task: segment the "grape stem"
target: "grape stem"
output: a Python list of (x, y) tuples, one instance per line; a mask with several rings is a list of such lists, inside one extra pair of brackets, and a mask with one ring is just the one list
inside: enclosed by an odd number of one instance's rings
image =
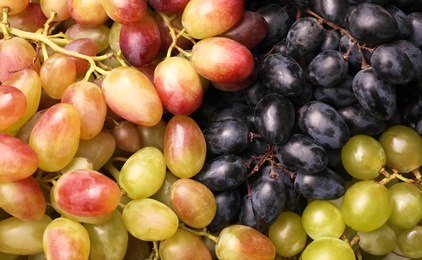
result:
[(2, 21), (0, 25), (1, 27), (2, 32), (4, 36), (4, 39), (10, 39), (11, 37), (8, 31), (8, 28), (10, 25), (8, 21), (8, 13), (10, 12), (10, 8), (8, 7), (2, 7)]
[(387, 170), (384, 168), (383, 167), (380, 171), (380, 173), (386, 177), (379, 181), (380, 184), (384, 185), (391, 181), (391, 180), (398, 179), (404, 182), (408, 183), (412, 183), (416, 182), (412, 179), (407, 178), (398, 173), (398, 171), (393, 169), (393, 173), (391, 174), (389, 174)]
[(199, 236), (204, 236), (211, 240), (217, 244), (219, 240), (219, 237), (217, 236), (215, 236), (206, 231), (205, 227), (204, 230), (200, 231), (197, 231), (187, 227), (186, 226), (184, 223), (180, 223), (179, 226), (179, 227)]
[(118, 181), (119, 180), (120, 172), (114, 165), (113, 163), (116, 161), (126, 162), (127, 160), (127, 158), (121, 157), (113, 157), (102, 167), (105, 169), (111, 174), (116, 181)]

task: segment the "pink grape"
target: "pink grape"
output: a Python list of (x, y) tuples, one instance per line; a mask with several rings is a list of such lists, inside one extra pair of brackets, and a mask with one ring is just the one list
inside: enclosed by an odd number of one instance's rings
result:
[(141, 21), (147, 12), (147, 4), (145, 0), (129, 0), (125, 1), (115, 0), (103, 0), (102, 3), (103, 8), (111, 19), (121, 24), (132, 24)]
[(17, 122), (24, 114), (26, 110), (27, 104), (26, 97), (22, 91), (17, 88), (10, 86), (2, 85), (0, 88), (0, 130), (5, 129)]

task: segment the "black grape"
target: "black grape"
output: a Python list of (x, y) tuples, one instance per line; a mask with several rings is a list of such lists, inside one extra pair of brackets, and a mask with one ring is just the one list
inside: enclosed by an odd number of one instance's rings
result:
[(283, 145), (279, 146), (277, 150), (277, 154), (285, 167), (292, 171), (299, 171), (307, 173), (316, 173), (321, 171), (327, 166), (328, 162), (328, 158), (325, 149), (321, 145), (311, 138), (305, 135), (299, 134), (295, 134)]
[(206, 186), (213, 191), (220, 191), (232, 189), (239, 187), (246, 179), (247, 175), (247, 169), (246, 165), (241, 157), (233, 154), (226, 155), (221, 155), (216, 157), (211, 160), (206, 162), (200, 172), (192, 178), (200, 182)]
[(280, 169), (275, 168), (275, 171), (279, 174), (277, 178), (281, 178), (285, 188), (286, 198), (286, 203), (284, 209), (284, 211), (292, 211), (297, 208), (297, 207), (300, 202), (301, 197), (294, 187), (294, 179), (291, 175), (283, 173)]
[[(360, 70), (362, 65), (362, 56), (357, 46), (355, 46), (353, 41), (346, 35), (343, 35), (340, 39), (340, 43), (339, 47), (340, 51), (343, 55), (347, 53), (348, 53), (348, 55), (347, 60), (350, 66), (348, 67), (352, 67), (356, 69), (356, 68)], [(370, 59), (371, 54), (368, 50), (364, 49), (363, 51), (364, 55), (367, 60)], [(348, 51), (352, 48), (350, 52)]]
[(281, 95), (275, 94), (270, 94), (261, 99), (255, 107), (254, 120), (257, 132), (259, 134), (270, 144), (276, 145), (284, 143), (292, 135), (295, 121), (295, 113), (294, 108), (289, 99)]
[(384, 6), (384, 8), (395, 18), (398, 28), (398, 32), (396, 36), (397, 37), (403, 39), (408, 38), (412, 33), (408, 17), (407, 16), (404, 12), (395, 6), (391, 5)]
[(286, 41), (286, 46), (288, 55), (295, 58), (303, 57), (311, 53), (319, 48), (321, 44), (324, 39), (324, 28), (315, 18), (311, 17), (303, 17), (295, 21), (290, 28), (287, 34)]
[(349, 7), (349, 5), (343, 0), (320, 0), (316, 1), (311, 1), (312, 9), (319, 14), (324, 17), (328, 20), (334, 23), (342, 26), (344, 23), (344, 18), (345, 14)]
[(288, 30), (291, 23), (290, 18), (288, 14), (285, 9), (284, 9), (279, 5), (271, 3), (263, 6), (256, 11), (263, 16), (267, 23), (268, 27), (268, 31), (266, 35), (259, 45), (258, 47), (265, 48), (269, 47), (282, 40), (285, 36)]
[(307, 68), (308, 78), (312, 84), (318, 86), (327, 87), (332, 86), (340, 82), (346, 75), (348, 71), (348, 63), (343, 57), (339, 51), (333, 50), (327, 50), (329, 51), (324, 51), (317, 55), (310, 63)]
[(217, 108), (210, 114), (209, 120), (212, 122), (219, 121), (225, 119), (233, 118), (240, 119), (246, 119), (246, 117), (250, 109), (248, 105), (242, 103), (236, 102), (232, 102), (228, 104)]
[(207, 226), (207, 230), (212, 233), (221, 231), (224, 228), (233, 222), (233, 221), (237, 216), (241, 203), (241, 197), (239, 192), (235, 189), (231, 190), (214, 192), (214, 196), (216, 201), (217, 207), (216, 215), (209, 225)]
[(394, 85), (385, 81), (376, 75), (372, 68), (368, 68), (358, 72), (355, 76), (353, 82), (352, 87), (355, 94), (360, 104), (372, 114), (382, 120), (386, 120), (390, 119), (393, 115), (396, 109), (397, 104), (396, 99), (395, 89)]
[(353, 78), (350, 74), (346, 74), (346, 75), (342, 81), (335, 85), (330, 87), (316, 87), (314, 91), (314, 96), (316, 100), (327, 104), (333, 106), (331, 107), (337, 108), (347, 106), (351, 104), (357, 100), (353, 92), (352, 87)]
[(422, 51), (413, 43), (407, 40), (398, 40), (393, 42), (393, 44), (397, 45), (406, 55), (408, 58), (411, 64), (413, 76), (412, 81), (421, 80), (422, 78)]
[(408, 17), (412, 33), (408, 40), (414, 43), (418, 48), (422, 49), (422, 12), (414, 12), (409, 14), (408, 13)]
[(287, 97), (298, 96), (302, 91), (304, 87), (305, 83), (305, 76), (300, 66), (292, 57), (279, 53), (274, 53), (269, 55), (265, 58), (261, 64), (259, 73), (259, 77), (262, 83), (270, 90), (276, 93), (283, 95)]
[(298, 126), (302, 132), (310, 136), (325, 148), (333, 149), (342, 147), (349, 139), (350, 135), (349, 130), (343, 119), (333, 107), (327, 104), (317, 101), (310, 101), (299, 109)]
[(261, 99), (266, 95), (267, 95), (269, 91), (258, 78), (253, 84), (244, 90), (245, 100), (246, 102), (249, 106), (254, 107), (258, 102)]
[(226, 119), (210, 123), (208, 127), (202, 131), (206, 141), (208, 151), (213, 154), (234, 154), (239, 153), (245, 150), (248, 145), (249, 141), (248, 134), (249, 136), (249, 130), (247, 124), (243, 120), (234, 118)]
[(244, 195), (241, 200), (241, 205), (239, 211), (239, 216), (238, 214), (239, 222), (240, 224), (248, 226), (254, 228), (262, 233), (266, 233), (266, 232), (268, 228), (261, 225), (258, 222), (253, 211), (251, 199), (248, 195)]
[(339, 49), (340, 39), (340, 34), (338, 31), (332, 30), (325, 30), (324, 35), (324, 39), (320, 47), (321, 51), (330, 50), (337, 50)]
[(328, 168), (325, 168), (324, 170), (316, 174), (309, 174), (298, 172), (296, 176), (294, 185), (299, 194), (304, 197), (308, 199), (328, 200), (332, 200), (337, 199), (344, 195), (346, 189), (346, 185), (344, 180), (335, 172)]
[(396, 36), (398, 28), (397, 23), (393, 16), (389, 12), (379, 5), (371, 3), (363, 3), (349, 8), (349, 9), (345, 17), (345, 25), (348, 32), (358, 40), (372, 46), (378, 45), (386, 42), (392, 39)]
[(411, 63), (407, 56), (402, 49), (398, 46), (392, 43), (387, 43), (379, 46), (371, 56), (371, 63), (373, 71), (382, 79), (393, 84), (403, 84), (408, 82), (412, 80), (413, 76)]
[(338, 112), (342, 117), (348, 126), (351, 136), (360, 134), (364, 134), (372, 136), (375, 136), (382, 133), (386, 129), (387, 125), (386, 121), (380, 119), (371, 114), (367, 109), (363, 108), (359, 102), (354, 102), (354, 103), (344, 107), (337, 109)]
[(253, 211), (258, 223), (263, 226), (267, 227), (274, 223), (284, 208), (286, 201), (286, 193), (284, 185), (281, 178), (278, 177), (278, 174), (272, 172), (273, 166), (267, 166), (262, 169), (260, 177), (254, 181), (251, 185), (251, 202)]

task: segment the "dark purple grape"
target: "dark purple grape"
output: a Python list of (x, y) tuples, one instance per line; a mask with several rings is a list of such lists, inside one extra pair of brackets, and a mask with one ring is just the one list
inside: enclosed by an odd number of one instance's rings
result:
[[(343, 35), (340, 39), (340, 45), (339, 47), (340, 51), (343, 55), (347, 53), (348, 53), (348, 55), (347, 60), (350, 66), (351, 67), (356, 68), (360, 70), (362, 65), (362, 56), (358, 48), (354, 43), (347, 35)], [(366, 60), (370, 59), (371, 54), (368, 50), (364, 49), (363, 52)], [(352, 48), (350, 52), (348, 51)]]
[(397, 23), (393, 16), (386, 10), (382, 7), (376, 4), (370, 3), (363, 3), (349, 8), (345, 18), (345, 25), (348, 32), (358, 40), (371, 46), (382, 44), (392, 39), (396, 36), (398, 28), (397, 27)]
[(295, 21), (287, 33), (286, 42), (287, 53), (293, 58), (303, 57), (311, 53), (319, 48), (321, 44), (324, 39), (324, 28), (315, 18), (311, 17), (303, 17)]
[(249, 143), (249, 130), (247, 124), (241, 119), (230, 118), (223, 120), (212, 122), (203, 132), (206, 142), (208, 151), (213, 154), (234, 154), (239, 153), (245, 150)]
[(212, 122), (218, 121), (231, 118), (242, 119), (246, 118), (247, 115), (250, 109), (248, 105), (241, 103), (237, 102), (233, 102), (226, 105), (216, 108), (210, 115), (209, 120)]
[(214, 192), (214, 196), (216, 201), (217, 207), (216, 215), (209, 225), (207, 226), (207, 230), (212, 233), (220, 231), (231, 223), (237, 216), (241, 204), (241, 200), (240, 193), (235, 189), (231, 190)]
[(337, 108), (347, 106), (351, 104), (357, 100), (354, 94), (352, 89), (352, 85), (353, 77), (347, 73), (345, 77), (342, 81), (335, 85), (330, 87), (319, 87), (315, 88), (314, 92), (314, 96), (316, 100), (327, 104), (333, 106), (331, 107)]
[(220, 35), (237, 41), (244, 45), (248, 48), (252, 48), (259, 44), (266, 36), (268, 31), (268, 26), (266, 21), (262, 15), (255, 11), (251, 11), (245, 10), (243, 15), (241, 19), (232, 27), (227, 31)]
[(396, 98), (395, 89), (394, 85), (385, 81), (376, 75), (372, 68), (368, 68), (360, 71), (355, 75), (352, 86), (354, 93), (362, 107), (368, 110), (372, 114), (382, 120), (387, 120), (392, 117), (396, 110), (397, 103)]
[(257, 132), (257, 133), (261, 135), (264, 140), (271, 144), (276, 145), (286, 142), (293, 132), (294, 122), (295, 124), (295, 115), (294, 108), (289, 99), (281, 95), (275, 94), (270, 94), (261, 99), (255, 107), (254, 116), (254, 120)]
[(335, 50), (328, 50), (320, 53), (311, 61), (307, 68), (308, 78), (313, 85), (324, 87), (329, 87), (334, 85), (340, 82), (346, 75), (348, 71), (348, 62), (345, 60), (340, 52)]
[(338, 50), (339, 48), (340, 40), (340, 36), (341, 36), (339, 32), (334, 30), (325, 30), (324, 35), (324, 39), (320, 47), (321, 51), (332, 50)]
[(257, 179), (251, 184), (251, 202), (253, 211), (258, 223), (263, 226), (267, 227), (274, 223), (284, 208), (286, 201), (286, 193), (285, 189), (284, 184), (278, 174), (274, 173), (274, 177), (272, 172), (273, 166), (265, 166), (261, 171), (261, 176)]
[(398, 27), (398, 31), (396, 37), (403, 39), (408, 38), (412, 33), (409, 21), (409, 19), (405, 13), (400, 9), (395, 6), (391, 5), (384, 6), (384, 8), (395, 18)]
[(335, 172), (328, 168), (325, 168), (324, 170), (316, 174), (309, 174), (298, 172), (296, 176), (294, 185), (299, 194), (304, 197), (308, 199), (328, 200), (332, 200), (337, 199), (344, 195), (346, 189), (346, 185), (344, 180)]
[(302, 133), (307, 134), (315, 140), (325, 148), (334, 149), (342, 147), (349, 139), (350, 135), (349, 130), (343, 119), (333, 107), (327, 104), (317, 101), (311, 101), (300, 108), (298, 119), (298, 125)]
[(348, 126), (351, 136), (361, 134), (373, 136), (380, 134), (387, 128), (387, 124), (385, 121), (378, 118), (371, 114), (368, 110), (363, 108), (359, 102), (354, 102), (354, 103), (344, 107), (336, 109), (342, 117)]
[(291, 24), (289, 16), (285, 9), (284, 9), (279, 5), (272, 3), (260, 7), (257, 11), (263, 17), (267, 23), (268, 27), (268, 31), (266, 35), (259, 45), (261, 47), (265, 48), (269, 47), (282, 40), (285, 36)]
[(244, 90), (245, 99), (247, 104), (252, 107), (254, 107), (258, 102), (261, 99), (266, 95), (268, 94), (269, 90), (264, 86), (262, 82), (258, 79), (250, 86)]
[(200, 172), (193, 177), (196, 181), (200, 182), (206, 186), (213, 191), (220, 191), (232, 189), (239, 187), (246, 179), (247, 173), (247, 169), (246, 165), (241, 157), (233, 154), (226, 155), (221, 155), (212, 159), (212, 160), (206, 162)]
[(289, 98), (295, 107), (299, 107), (310, 101), (314, 99), (313, 92), (313, 87), (309, 84), (305, 84), (302, 91), (298, 96), (290, 97)]
[(257, 220), (253, 211), (251, 199), (248, 195), (244, 195), (242, 198), (238, 218), (239, 216), (239, 223), (253, 228), (257, 230), (262, 233), (266, 233), (266, 232), (268, 228), (260, 225), (257, 221)]
[(276, 172), (279, 173), (279, 177), (282, 181), (284, 185), (286, 194), (286, 203), (284, 209), (284, 211), (293, 211), (298, 205), (301, 197), (298, 193), (294, 187), (294, 178), (292, 178), (289, 174), (285, 174), (281, 171), (276, 168)]
[(290, 170), (295, 172), (299, 171), (312, 174), (313, 173), (317, 173), (323, 170), (327, 166), (328, 162), (328, 158), (325, 149), (318, 143), (313, 139), (308, 136), (300, 134), (294, 134), (285, 144), (278, 146), (277, 155), (280, 159), (285, 167)]
[(422, 49), (422, 12), (414, 12), (409, 14), (408, 15), (409, 21), (412, 33), (408, 40), (414, 43), (418, 48)]
[(397, 45), (406, 55), (408, 58), (411, 64), (413, 75), (412, 81), (421, 80), (422, 78), (422, 51), (413, 43), (407, 40), (398, 40), (393, 42), (393, 44)]
[(371, 63), (373, 71), (381, 78), (385, 81), (394, 84), (403, 84), (408, 82), (412, 80), (413, 76), (411, 63), (407, 56), (402, 49), (398, 46), (392, 43), (386, 43), (379, 46), (371, 56)]
[(267, 56), (263, 61), (261, 65), (259, 73), (259, 77), (261, 81), (269, 90), (287, 97), (291, 97), (300, 95), (304, 87), (305, 83), (305, 76), (300, 66), (292, 57), (279, 53), (274, 53)]
[(339, 25), (343, 25), (344, 23), (344, 18), (345, 14), (349, 7), (348, 3), (343, 0), (319, 0), (317, 1), (311, 1), (311, 8), (326, 19), (334, 23)]

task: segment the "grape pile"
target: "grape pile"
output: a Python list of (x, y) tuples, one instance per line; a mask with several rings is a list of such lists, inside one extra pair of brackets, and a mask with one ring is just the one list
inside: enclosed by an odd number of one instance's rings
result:
[(134, 259), (168, 260), (205, 259), (237, 260), (296, 259), (378, 259), (392, 257), (422, 259), (422, 30), (422, 2), (418, 0), (230, 0), (12, 0), (1, 0), (0, 47), (0, 259)]

